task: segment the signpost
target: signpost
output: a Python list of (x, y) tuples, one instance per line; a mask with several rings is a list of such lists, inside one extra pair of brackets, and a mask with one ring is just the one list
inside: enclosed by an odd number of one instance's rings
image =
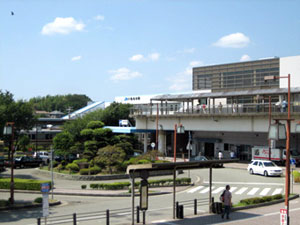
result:
[(45, 224), (47, 224), (47, 218), (49, 215), (49, 194), (48, 196), (50, 188), (50, 187), (49, 183), (42, 183), (41, 185), (41, 189), (43, 200), (43, 216), (45, 219)]
[(145, 224), (145, 215), (146, 211), (148, 208), (148, 181), (146, 179), (142, 179), (144, 180), (141, 180), (140, 193), (140, 208), (143, 212), (143, 224)]
[(296, 167), (296, 160), (294, 159), (290, 159), (290, 163), (291, 167), (290, 166), (291, 170), (292, 178), (291, 184), (292, 182), (291, 189), (292, 194), (293, 192), (293, 186), (294, 182), (293, 171)]
[(280, 209), (280, 225), (287, 225), (287, 209)]

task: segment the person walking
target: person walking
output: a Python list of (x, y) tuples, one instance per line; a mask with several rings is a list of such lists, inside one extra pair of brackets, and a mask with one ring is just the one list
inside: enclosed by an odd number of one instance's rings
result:
[(218, 153), (218, 157), (220, 161), (223, 157), (223, 154), (220, 150)]
[(221, 216), (223, 220), (225, 215), (226, 213), (226, 219), (230, 219), (229, 216), (232, 204), (232, 195), (230, 191), (230, 185), (226, 185), (226, 190), (224, 192), (224, 211)]

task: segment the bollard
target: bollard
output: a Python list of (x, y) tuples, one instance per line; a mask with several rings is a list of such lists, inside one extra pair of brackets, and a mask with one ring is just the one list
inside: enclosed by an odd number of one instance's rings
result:
[(73, 213), (73, 225), (76, 225), (77, 224), (76, 217), (76, 213)]
[(37, 225), (41, 225), (41, 218), (37, 218)]
[(194, 199), (194, 215), (197, 215), (197, 199)]
[(106, 225), (109, 225), (110, 221), (109, 215), (110, 217), (109, 213), (109, 209), (107, 209), (106, 212)]
[(184, 206), (183, 205), (179, 205), (178, 210), (178, 217), (179, 219), (183, 219), (184, 217)]
[(143, 210), (143, 224), (147, 224), (145, 223), (146, 221), (146, 212), (147, 211)]
[(137, 209), (137, 223), (141, 222), (140, 221), (140, 207), (138, 205), (136, 211)]

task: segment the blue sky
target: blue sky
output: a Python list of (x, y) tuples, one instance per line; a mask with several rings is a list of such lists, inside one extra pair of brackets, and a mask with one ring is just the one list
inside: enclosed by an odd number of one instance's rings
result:
[(191, 68), (197, 66), (236, 62), (243, 60), (255, 60), (260, 58), (276, 56), (282, 57), (300, 55), (300, 1), (258, 0), (212, 0), (208, 1), (192, 0), (107, 0), (0, 0), (0, 89), (10, 91), (18, 99), (27, 99), (38, 96), (65, 94), (85, 94), (95, 101), (112, 101), (115, 96), (144, 95), (159, 93), (170, 93), (192, 91), (192, 79)]

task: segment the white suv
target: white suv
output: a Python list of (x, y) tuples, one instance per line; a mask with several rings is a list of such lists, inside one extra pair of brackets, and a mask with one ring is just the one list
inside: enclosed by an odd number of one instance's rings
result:
[(265, 160), (251, 160), (253, 161), (249, 164), (247, 169), (250, 174), (260, 174), (266, 176), (281, 176), (282, 174), (282, 169), (275, 164), (274, 162)]

